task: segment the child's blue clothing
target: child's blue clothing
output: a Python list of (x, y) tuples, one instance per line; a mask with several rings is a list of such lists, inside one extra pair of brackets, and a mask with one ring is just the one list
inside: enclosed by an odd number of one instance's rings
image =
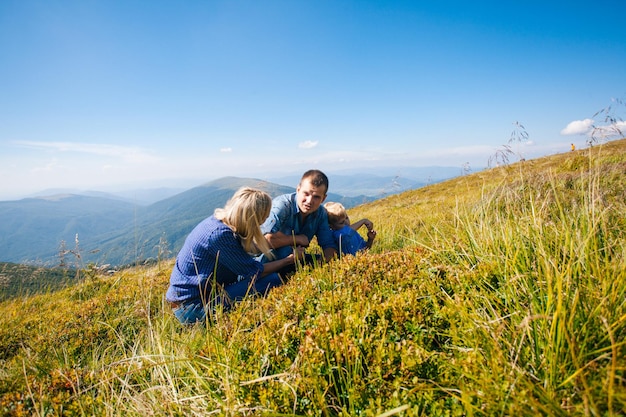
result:
[(350, 254), (355, 255), (359, 251), (364, 249), (367, 247), (367, 243), (359, 233), (351, 228), (349, 225), (345, 225), (345, 226), (337, 230), (333, 230), (332, 234), (338, 246), (340, 251), (342, 255)]

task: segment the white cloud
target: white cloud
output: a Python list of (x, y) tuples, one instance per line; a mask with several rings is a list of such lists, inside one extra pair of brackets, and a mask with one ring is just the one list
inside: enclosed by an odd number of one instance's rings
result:
[(98, 144), (74, 142), (48, 142), (26, 141), (14, 141), (17, 145), (40, 150), (48, 150), (60, 152), (70, 152), (83, 153), (101, 156), (117, 157), (129, 162), (153, 162), (161, 159), (146, 151), (137, 147), (124, 146), (107, 144)]
[(570, 122), (565, 128), (560, 131), (561, 135), (580, 135), (587, 134), (590, 130), (594, 122), (592, 119), (585, 119), (583, 120), (578, 120)]
[(319, 142), (320, 141), (312, 141), (308, 140), (303, 142), (302, 142), (297, 146), (301, 149), (311, 149), (317, 146)]
[(47, 173), (48, 174), (54, 172), (54, 171), (59, 168), (63, 168), (59, 165), (59, 161), (55, 158), (53, 160), (46, 163), (45, 165), (41, 166), (36, 166), (31, 169), (31, 172), (35, 174)]
[(220, 151), (222, 153), (230, 153), (232, 152), (232, 148), (230, 147), (224, 147), (226, 148), (221, 148)]

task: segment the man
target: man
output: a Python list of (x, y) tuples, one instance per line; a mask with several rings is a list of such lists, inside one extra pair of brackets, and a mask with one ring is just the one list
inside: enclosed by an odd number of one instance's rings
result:
[[(282, 259), (292, 254), (295, 247), (308, 247), (315, 235), (318, 245), (322, 248), (325, 260), (329, 261), (337, 254), (337, 248), (330, 229), (326, 210), (322, 205), (326, 198), (329, 184), (327, 176), (319, 170), (309, 170), (303, 174), (295, 193), (281, 195), (273, 199), (271, 213), (261, 227), (263, 233), (277, 259)], [(308, 256), (306, 262), (314, 262), (312, 257)]]

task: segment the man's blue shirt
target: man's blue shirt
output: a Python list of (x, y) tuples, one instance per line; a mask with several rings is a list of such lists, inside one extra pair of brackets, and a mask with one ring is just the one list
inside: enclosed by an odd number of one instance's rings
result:
[[(321, 206), (314, 212), (307, 216), (303, 223), (301, 220), (300, 211), (297, 202), (297, 193), (294, 193), (281, 195), (273, 199), (271, 213), (261, 227), (263, 234), (281, 232), (287, 236), (302, 235), (306, 235), (310, 242), (316, 235), (318, 244), (322, 249), (331, 248), (337, 249), (331, 230), (328, 224), (328, 216), (325, 208)], [(273, 250), (278, 260), (286, 257), (292, 253), (292, 246), (287, 246)]]

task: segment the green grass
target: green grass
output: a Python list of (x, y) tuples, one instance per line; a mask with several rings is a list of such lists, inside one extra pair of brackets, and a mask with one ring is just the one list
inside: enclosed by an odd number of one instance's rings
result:
[(266, 298), (248, 299), (228, 314), (218, 313), (209, 326), (181, 327), (163, 302), (172, 262), (124, 270), (112, 276), (88, 275), (81, 283), (58, 291), (0, 303), (0, 412), (5, 415), (174, 415), (436, 416), (497, 415), (623, 415), (626, 403), (626, 140), (485, 171), (393, 196), (349, 210), (352, 219), (367, 217), (374, 222), (379, 235), (370, 253), (298, 272), (288, 284), (271, 292)]
[(11, 263), (0, 262), (0, 301), (18, 297), (27, 297), (34, 294), (53, 291), (70, 285), (76, 281), (76, 270), (67, 268), (55, 267), (57, 268), (47, 268)]

